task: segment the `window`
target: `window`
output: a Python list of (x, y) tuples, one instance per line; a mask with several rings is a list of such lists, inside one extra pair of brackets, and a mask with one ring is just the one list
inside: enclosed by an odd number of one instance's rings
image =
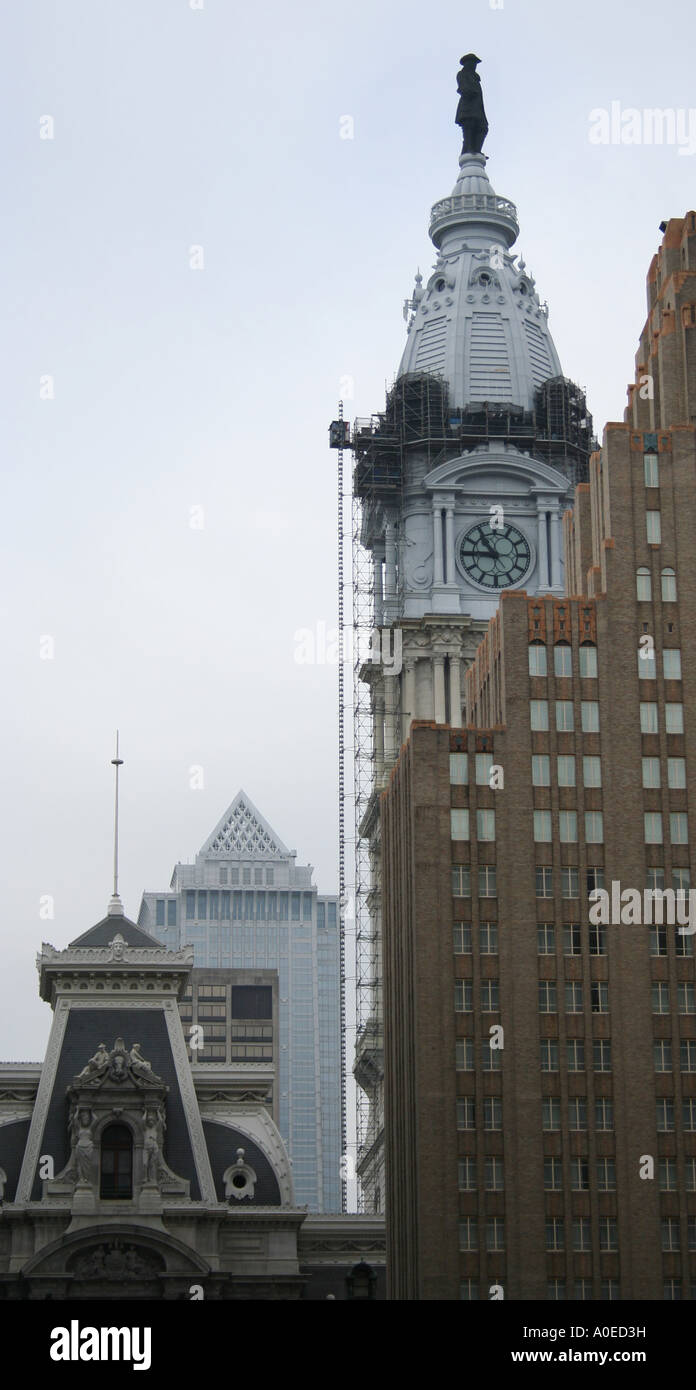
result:
[(636, 577), (637, 600), (641, 602), (651, 602), (651, 577), (649, 569), (645, 567), (641, 567), (637, 570)]
[(555, 951), (554, 938), (555, 936), (553, 924), (542, 924), (537, 927), (538, 951), (538, 955), (553, 955)]
[(171, 899), (167, 901), (167, 926), (176, 926), (177, 922), (177, 903), (175, 899)]
[(667, 956), (667, 935), (665, 927), (653, 927), (650, 931), (650, 951), (652, 956)]
[(591, 956), (601, 956), (606, 954), (606, 931), (604, 926), (600, 925), (590, 925), (588, 930), (589, 944), (589, 951)]
[(500, 1191), (504, 1190), (504, 1181), (503, 1162), (502, 1158), (489, 1156), (485, 1160), (485, 1188), (489, 1191)]
[(597, 1160), (597, 1185), (599, 1191), (612, 1191), (616, 1190), (616, 1181), (615, 1160), (612, 1158), (601, 1158)]
[(655, 680), (657, 672), (654, 647), (641, 646), (637, 654), (639, 679)]
[(465, 1157), (458, 1160), (458, 1186), (460, 1191), (471, 1191), (476, 1189), (476, 1160), (472, 1157)]
[(581, 720), (582, 732), (589, 733), (599, 732), (599, 704), (595, 701), (581, 701)]
[(546, 1247), (547, 1251), (564, 1251), (564, 1222), (562, 1217), (546, 1217)]
[(654, 867), (647, 870), (646, 879), (646, 888), (652, 891), (660, 890), (664, 890), (665, 884), (665, 876), (663, 867)]
[(460, 897), (471, 897), (470, 872), (470, 866), (458, 865), (452, 868), (452, 890), (453, 896)]
[(692, 1098), (682, 1102), (682, 1125), (685, 1132), (692, 1132), (696, 1131), (696, 1101)]
[(534, 838), (536, 842), (550, 842), (552, 837), (551, 830), (551, 811), (534, 811), (533, 815), (534, 827)]
[(571, 756), (557, 756), (557, 781), (559, 786), (572, 787), (576, 786), (575, 765), (575, 759)]
[(604, 869), (600, 866), (588, 866), (586, 882), (588, 895), (598, 889), (604, 888)]
[(477, 827), (477, 838), (479, 842), (489, 842), (495, 840), (495, 811), (490, 809), (485, 809), (476, 811)]
[(613, 1101), (607, 1098), (601, 1098), (595, 1101), (595, 1126), (598, 1131), (612, 1131), (614, 1127), (613, 1106)]
[(473, 1097), (459, 1097), (456, 1102), (457, 1130), (473, 1130), (475, 1127), (475, 1102)]
[(660, 765), (660, 761), (658, 757), (648, 757), (642, 756), (642, 784), (645, 789), (659, 788), (661, 784)]
[(676, 575), (674, 570), (670, 568), (664, 568), (661, 573), (661, 596), (663, 602), (676, 602), (677, 598)]
[(619, 1299), (619, 1280), (616, 1278), (607, 1278), (601, 1280), (601, 1301), (615, 1301)]
[(593, 1297), (592, 1286), (592, 1278), (579, 1278), (575, 1280), (574, 1289), (574, 1301), (591, 1301)]
[(579, 981), (566, 981), (565, 986), (565, 1013), (582, 1013), (583, 1009), (583, 996), (582, 983)]
[(456, 1039), (455, 1052), (456, 1069), (462, 1071), (474, 1071), (474, 1042), (472, 1038)]
[(560, 1098), (545, 1097), (542, 1101), (542, 1129), (547, 1132), (554, 1132), (560, 1130)]
[(472, 954), (471, 923), (458, 922), (453, 925), (453, 949), (455, 954)]
[(696, 1041), (690, 1040), (682, 1040), (680, 1043), (680, 1070), (687, 1072), (696, 1072)]
[(584, 817), (585, 823), (585, 839), (587, 844), (603, 842), (603, 813), (599, 811), (590, 811), (585, 813)]
[(651, 988), (652, 1002), (652, 1010), (653, 1014), (667, 1014), (669, 1011), (669, 987), (667, 982), (663, 981), (654, 981)]
[(658, 1040), (653, 1043), (654, 1062), (654, 1066), (656, 1073), (667, 1073), (672, 1071), (672, 1051), (671, 1042), (667, 1040)]
[(554, 648), (554, 676), (563, 678), (572, 676), (572, 650), (569, 644), (557, 644)]
[(186, 920), (191, 921), (195, 919), (195, 891), (191, 890), (187, 890), (186, 895)]
[(696, 1191), (696, 1158), (688, 1156), (685, 1160), (685, 1186), (687, 1191)]
[(662, 816), (661, 812), (644, 812), (644, 840), (646, 844), (663, 844)]
[(606, 1013), (608, 1010), (608, 986), (607, 982), (601, 981), (592, 981), (590, 986), (591, 996), (591, 1009), (593, 1013)]
[(670, 813), (670, 838), (672, 845), (684, 845), (688, 844), (688, 820), (686, 812), (679, 812), (675, 813)]
[(484, 1097), (484, 1129), (488, 1131), (498, 1131), (502, 1130), (502, 1101), (500, 1097)]
[(668, 786), (672, 789), (681, 789), (686, 787), (685, 760), (683, 757), (669, 757), (667, 761), (668, 765)]
[(646, 734), (656, 734), (658, 731), (658, 707), (656, 702), (640, 702), (640, 725), (641, 733)]
[(569, 732), (574, 730), (574, 711), (573, 702), (568, 700), (557, 700), (555, 704), (556, 718), (556, 730), (560, 732), (566, 731)]
[(468, 755), (465, 753), (450, 753), (450, 783), (453, 785), (464, 785), (468, 784)]
[(548, 1191), (557, 1191), (562, 1189), (562, 1163), (560, 1158), (544, 1158), (544, 1188)]
[(601, 772), (601, 760), (597, 755), (583, 756), (583, 781), (585, 787), (601, 787), (602, 783)]
[(542, 1072), (555, 1072), (559, 1070), (559, 1058), (558, 1041), (551, 1039), (543, 1039), (540, 1043), (540, 1063)]
[(659, 511), (655, 510), (646, 510), (646, 538), (648, 544), (655, 544), (659, 545), (661, 542), (661, 515)]
[(498, 940), (497, 923), (493, 922), (485, 922), (480, 925), (479, 933), (480, 951), (480, 955), (497, 955), (498, 951)]
[(559, 834), (561, 843), (577, 843), (577, 812), (573, 811), (561, 810), (559, 813)]
[(468, 1217), (459, 1219), (459, 1247), (460, 1251), (478, 1251), (478, 1226), (477, 1219), (473, 1217)]
[(584, 1040), (580, 1039), (567, 1040), (566, 1046), (568, 1071), (576, 1073), (585, 1071), (585, 1065)]
[(563, 899), (574, 899), (579, 897), (579, 870), (575, 867), (563, 867), (561, 870), (561, 890)]
[(456, 980), (454, 985), (455, 999), (454, 1007), (456, 1012), (468, 1012), (472, 1011), (472, 982), (469, 980)]
[(667, 1098), (661, 1098), (656, 1103), (656, 1128), (659, 1133), (671, 1132), (675, 1129), (674, 1106), (674, 1102)]
[(582, 678), (597, 678), (597, 648), (589, 644), (580, 645), (579, 652), (579, 673)]
[(671, 1217), (661, 1219), (661, 1247), (663, 1252), (678, 1252), (680, 1248), (679, 1235), (679, 1218)]
[(156, 901), (156, 926), (165, 926), (165, 903), (163, 899)]
[(693, 1015), (696, 1011), (695, 987), (693, 983), (689, 982), (680, 981), (677, 986), (678, 1004), (678, 1013), (681, 1015)]
[(659, 1163), (659, 1191), (677, 1191), (677, 1168), (675, 1159), (662, 1159)]
[(502, 1048), (492, 1045), (492, 1039), (486, 1039), (483, 1043), (481, 1048), (482, 1070), (490, 1072), (501, 1070), (502, 1062)]
[(539, 982), (538, 994), (539, 1004), (539, 1011), (542, 1013), (555, 1013), (557, 1010), (556, 983), (552, 981), (545, 980)]
[[(551, 866), (536, 866), (536, 898), (553, 898), (552, 874), (552, 870)], [(537, 838), (535, 833), (535, 839)]]
[(528, 649), (529, 667), (529, 675), (544, 677), (547, 675), (547, 657), (546, 648), (542, 643), (530, 644)]
[(475, 758), (475, 777), (476, 785), (481, 786), (486, 786), (490, 785), (490, 777), (491, 769), (494, 763), (493, 755), (489, 753), (476, 753)]
[(646, 453), (644, 456), (644, 478), (646, 487), (659, 487), (658, 455), (653, 453)]
[(663, 649), (663, 670), (665, 680), (682, 680), (681, 657), (681, 649), (677, 648)]
[(585, 1097), (576, 1097), (569, 1100), (568, 1107), (568, 1120), (569, 1130), (574, 1131), (583, 1131), (587, 1129), (587, 1102)]
[(481, 982), (481, 1008), (483, 1012), (499, 1012), (499, 984), (497, 980), (488, 979)]
[(478, 1286), (473, 1278), (467, 1278), (460, 1281), (460, 1300), (467, 1301), (478, 1301), (479, 1297)]
[(451, 838), (455, 841), (464, 841), (469, 839), (469, 810), (466, 808), (452, 808), (450, 813), (451, 819)]
[(505, 1247), (504, 1232), (504, 1220), (500, 1217), (488, 1217), (486, 1223), (486, 1247), (487, 1251), (492, 1252), (502, 1251)]
[(102, 1133), (100, 1151), (100, 1197), (106, 1200), (130, 1200), (133, 1195), (132, 1173), (133, 1163), (133, 1143), (131, 1131), (125, 1124), (113, 1124), (107, 1126)]
[(608, 1039), (595, 1039), (593, 1042), (593, 1071), (606, 1073), (611, 1071), (611, 1041)]
[(535, 786), (550, 786), (550, 761), (548, 755), (537, 755), (532, 757), (532, 784)]
[(480, 898), (495, 898), (497, 895), (497, 878), (495, 865), (485, 865), (478, 868), (478, 892)]
[(549, 727), (548, 700), (532, 700), (530, 703), (530, 711), (531, 729), (534, 731), (547, 731)]
[(580, 1252), (591, 1252), (591, 1225), (589, 1217), (573, 1218), (572, 1227), (573, 1251)]
[(599, 1245), (600, 1251), (607, 1252), (614, 1252), (618, 1250), (618, 1242), (617, 1223), (615, 1218), (609, 1217), (599, 1217)]
[(566, 1287), (565, 1280), (561, 1278), (555, 1277), (547, 1280), (547, 1292), (546, 1296), (548, 1301), (564, 1301), (566, 1296)]
[(669, 734), (680, 734), (684, 732), (683, 717), (683, 705), (680, 703), (665, 702), (665, 720), (666, 732)]

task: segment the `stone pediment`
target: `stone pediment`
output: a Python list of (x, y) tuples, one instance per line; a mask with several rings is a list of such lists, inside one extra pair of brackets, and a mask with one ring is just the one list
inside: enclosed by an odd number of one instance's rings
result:
[(447, 460), (430, 471), (423, 480), (422, 487), (426, 492), (471, 490), (484, 492), (487, 497), (493, 483), (497, 492), (508, 487), (512, 493), (546, 491), (553, 495), (568, 495), (571, 487), (566, 477), (546, 463), (512, 448), (491, 445), (491, 448), (477, 449), (453, 459)]
[(154, 1073), (150, 1063), (141, 1055), (140, 1046), (136, 1041), (128, 1051), (122, 1038), (117, 1038), (110, 1053), (101, 1042), (97, 1051), (80, 1073), (74, 1077), (70, 1093), (97, 1090), (108, 1084), (121, 1088), (133, 1087), (138, 1090), (150, 1090), (154, 1088), (165, 1094), (168, 1089), (163, 1080)]

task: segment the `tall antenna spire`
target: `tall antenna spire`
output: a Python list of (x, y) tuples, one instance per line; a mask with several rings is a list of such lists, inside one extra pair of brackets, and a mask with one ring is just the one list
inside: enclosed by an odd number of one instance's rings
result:
[(118, 892), (118, 842), (119, 820), (119, 804), (118, 800), (119, 786), (119, 769), (123, 762), (119, 755), (119, 733), (117, 729), (116, 734), (116, 757), (110, 761), (115, 767), (115, 794), (114, 817), (114, 858), (113, 893), (108, 908), (108, 915), (124, 915), (123, 905)]

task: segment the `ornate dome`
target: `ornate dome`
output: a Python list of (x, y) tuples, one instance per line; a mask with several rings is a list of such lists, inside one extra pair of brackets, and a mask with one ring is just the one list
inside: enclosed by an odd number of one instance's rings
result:
[(535, 389), (549, 378), (561, 376), (561, 366), (547, 325), (548, 308), (540, 303), (533, 278), (527, 273), (524, 261), (510, 253), (519, 231), (515, 204), (496, 195), (486, 174), (486, 156), (480, 153), (463, 153), (460, 158), (460, 173), (451, 196), (433, 205), (429, 231), (439, 256), (426, 285), (418, 275), (413, 296), (407, 303), (408, 337), (397, 375), (426, 372), (440, 374), (447, 382), (451, 407), (476, 410), (485, 401), (532, 409)]

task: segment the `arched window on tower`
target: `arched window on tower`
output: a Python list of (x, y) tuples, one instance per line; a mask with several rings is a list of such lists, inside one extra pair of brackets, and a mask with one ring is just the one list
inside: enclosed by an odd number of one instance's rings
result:
[(670, 568), (663, 568), (661, 575), (661, 594), (663, 602), (676, 602), (677, 598), (676, 575), (675, 571)]
[(130, 1130), (124, 1124), (111, 1124), (104, 1130), (101, 1138), (100, 1169), (100, 1198), (114, 1200), (131, 1199), (133, 1194), (132, 1174), (133, 1170), (133, 1142)]
[(638, 601), (651, 601), (651, 577), (650, 570), (646, 567), (639, 567), (636, 574), (637, 596)]

